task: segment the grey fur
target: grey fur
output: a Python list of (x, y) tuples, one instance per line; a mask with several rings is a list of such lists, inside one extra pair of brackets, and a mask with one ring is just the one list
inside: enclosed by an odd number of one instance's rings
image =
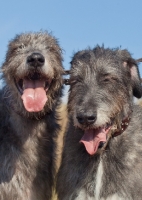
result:
[[(57, 178), (57, 191), (59, 200), (108, 200), (112, 199), (123, 200), (142, 200), (142, 134), (142, 108), (133, 104), (133, 95), (139, 98), (141, 97), (142, 93), (140, 78), (136, 61), (131, 56), (127, 50), (111, 49), (97, 46), (96, 48), (77, 52), (73, 57), (71, 64), (70, 89), (68, 105), (69, 115), (70, 120), (69, 121), (68, 130), (66, 134), (61, 166)], [(100, 145), (100, 147), (94, 155), (90, 155), (86, 150), (84, 145), (80, 141), (86, 130), (96, 130), (100, 127), (105, 127), (107, 130), (107, 126), (113, 127), (114, 121), (119, 128), (121, 126), (121, 122), (129, 117), (131, 118), (128, 126), (123, 133), (115, 137), (110, 138), (104, 152)], [(91, 116), (93, 118), (86, 118)]]
[[(29, 32), (31, 33), (24, 33), (16, 36), (9, 44), (5, 61), (2, 66), (3, 76), (3, 80), (5, 81), (5, 85), (0, 94), (0, 200), (47, 200), (51, 199), (52, 189), (54, 183), (55, 167), (56, 156), (55, 153), (56, 145), (55, 141), (57, 136), (57, 132), (60, 130), (57, 121), (58, 114), (56, 110), (60, 102), (60, 98), (62, 94), (62, 76), (63, 72), (62, 61), (62, 52), (56, 39), (50, 34), (46, 32), (39, 32), (35, 33)], [(34, 73), (38, 73), (34, 76), (41, 76), (40, 79), (52, 80), (49, 88), (46, 94), (48, 99), (42, 110), (35, 112), (30, 112), (25, 109), (21, 96), (22, 94), (18, 90), (19, 80), (26, 79), (30, 74), (30, 80)], [(41, 67), (28, 64), (34, 60), (27, 60), (32, 55), (38, 55), (42, 56), (43, 60), (39, 60)], [(35, 80), (38, 77), (34, 77)]]

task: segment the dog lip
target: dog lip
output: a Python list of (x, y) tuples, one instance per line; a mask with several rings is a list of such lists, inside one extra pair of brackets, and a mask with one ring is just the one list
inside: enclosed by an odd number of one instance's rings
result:
[(23, 94), (23, 87), (22, 89), (23, 82), (22, 84), (23, 80), (21, 78), (18, 82), (15, 78), (14, 80), (16, 87), (21, 95)]
[(112, 122), (108, 123), (106, 123), (105, 130), (106, 130), (112, 126)]
[(49, 80), (47, 81), (46, 79), (45, 84), (45, 92), (46, 90), (46, 93), (49, 88), (51, 84), (51, 81), (53, 80)]
[(101, 141), (98, 147), (99, 149), (103, 147), (106, 142)]
[(112, 126), (113, 122), (112, 121), (110, 122), (100, 126), (93, 126), (95, 125), (89, 126), (83, 126), (85, 127), (81, 126), (82, 131), (83, 130), (90, 130), (88, 129), (96, 130), (102, 128), (104, 128), (106, 130), (110, 128)]

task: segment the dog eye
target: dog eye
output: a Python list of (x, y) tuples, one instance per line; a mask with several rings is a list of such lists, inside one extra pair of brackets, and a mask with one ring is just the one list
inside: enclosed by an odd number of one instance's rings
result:
[(71, 74), (70, 83), (72, 85), (76, 85), (77, 83), (78, 86), (84, 84), (84, 78), (80, 76), (82, 75), (79, 74)]
[(104, 76), (102, 79), (103, 82), (110, 82), (117, 81), (117, 78), (112, 76)]
[(77, 83), (81, 83), (82, 81), (83, 80), (79, 77), (74, 77), (70, 79), (70, 84), (73, 85)]
[(73, 85), (77, 83), (77, 80), (75, 78), (74, 80), (70, 80), (70, 84)]
[(22, 43), (18, 48), (19, 49), (24, 49), (25, 47), (26, 46)]
[(110, 79), (108, 76), (107, 78), (103, 78), (103, 82), (107, 82), (111, 80)]

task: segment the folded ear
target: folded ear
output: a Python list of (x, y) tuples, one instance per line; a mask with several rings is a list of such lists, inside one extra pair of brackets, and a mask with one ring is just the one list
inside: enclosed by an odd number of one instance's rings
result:
[(138, 66), (135, 60), (131, 58), (127, 59), (127, 60), (123, 62), (123, 66), (125, 67), (129, 67), (131, 76), (131, 80), (133, 91), (133, 95), (138, 98), (141, 98), (142, 96), (142, 89), (141, 80), (138, 68)]
[(122, 60), (123, 64), (124, 67), (128, 67), (126, 68), (130, 71), (131, 79), (131, 83), (133, 91), (133, 95), (138, 98), (141, 98), (142, 96), (142, 88), (140, 74), (138, 68), (138, 64), (139, 60), (136, 60), (132, 58), (130, 53), (125, 49), (123, 50), (119, 50), (117, 51), (120, 59)]

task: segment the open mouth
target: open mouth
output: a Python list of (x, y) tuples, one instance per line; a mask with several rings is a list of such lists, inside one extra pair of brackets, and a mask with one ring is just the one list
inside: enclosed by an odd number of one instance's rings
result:
[(48, 78), (37, 72), (33, 73), (29, 73), (29, 75), (24, 77), (20, 79), (15, 79), (15, 84), (17, 88), (21, 95), (25, 109), (29, 112), (38, 112), (42, 110), (45, 105), (47, 101), (47, 92), (50, 86), (52, 80)]
[(26, 76), (22, 79), (18, 79), (16, 80), (15, 78), (15, 83), (17, 88), (21, 95), (23, 94), (24, 90), (25, 89), (28, 82), (32, 84), (30, 84), (31, 86), (32, 87), (36, 87), (36, 86), (38, 82), (40, 83), (41, 81), (43, 88), (44, 86), (45, 91), (47, 91), (50, 85), (51, 81), (50, 79), (46, 79), (48, 78), (43, 76), (39, 73), (35, 72), (34, 74), (30, 74), (27, 76)]
[(85, 130), (85, 132), (83, 136), (80, 141), (80, 142), (84, 144), (85, 147), (87, 152), (89, 153), (87, 154), (94, 155), (100, 147), (101, 149), (106, 142), (107, 140), (107, 135), (112, 126), (110, 125), (112, 124), (108, 124), (102, 127), (89, 129)]

